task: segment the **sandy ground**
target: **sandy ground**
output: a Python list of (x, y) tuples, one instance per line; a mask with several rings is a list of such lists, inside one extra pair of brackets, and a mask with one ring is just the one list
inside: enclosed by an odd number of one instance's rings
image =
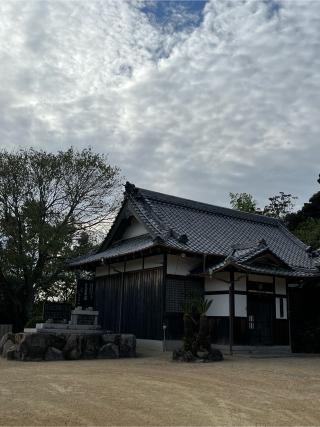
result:
[(80, 361), (70, 362), (20, 362), (0, 361), (0, 425), (51, 425), (237, 425), (320, 425), (320, 357), (278, 358), (259, 359), (240, 356), (228, 357), (223, 363), (207, 364), (182, 364), (171, 362), (169, 353), (163, 354), (149, 352), (136, 359)]

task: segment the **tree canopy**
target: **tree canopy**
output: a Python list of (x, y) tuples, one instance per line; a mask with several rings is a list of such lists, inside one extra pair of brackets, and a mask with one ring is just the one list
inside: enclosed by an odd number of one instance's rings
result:
[(251, 194), (243, 192), (244, 193), (235, 193), (229, 192), (230, 200), (230, 204), (232, 208), (237, 210), (269, 216), (284, 220), (286, 219), (287, 215), (293, 211), (294, 205), (294, 201), (296, 197), (290, 194), (285, 194), (284, 192), (280, 192), (276, 195), (269, 198), (269, 202), (262, 210), (257, 206), (257, 202)]
[(252, 195), (247, 193), (234, 193), (230, 192), (229, 194), (230, 200), (230, 204), (234, 210), (235, 209), (246, 212), (255, 213), (257, 210), (257, 203), (254, 199)]
[[(302, 241), (314, 249), (320, 249), (320, 191), (312, 195), (308, 202), (304, 203), (303, 207), (294, 213), (295, 200), (298, 198), (290, 194), (286, 194), (283, 192), (269, 198), (269, 203), (263, 209), (259, 209), (256, 202), (251, 194), (247, 193), (229, 193), (230, 199), (230, 204), (232, 208), (247, 212), (255, 213), (273, 217), (283, 220), (289, 229)], [(320, 174), (317, 182), (320, 183)]]
[(71, 255), (83, 233), (92, 231), (96, 227), (106, 227), (119, 205), (120, 173), (118, 168), (110, 165), (106, 156), (94, 153), (90, 148), (79, 151), (72, 148), (55, 153), (49, 153), (42, 150), (26, 149), (10, 152), (3, 149), (0, 153), (0, 284), (4, 291), (12, 296), (23, 318), (30, 317), (35, 297), (40, 292), (47, 292), (59, 278), (66, 258)]
[[(288, 227), (294, 234), (307, 244), (311, 246), (316, 249), (320, 249), (320, 190), (310, 197), (309, 201), (304, 204), (301, 209), (296, 212), (289, 215), (286, 217)], [(320, 183), (320, 174), (317, 182)]]

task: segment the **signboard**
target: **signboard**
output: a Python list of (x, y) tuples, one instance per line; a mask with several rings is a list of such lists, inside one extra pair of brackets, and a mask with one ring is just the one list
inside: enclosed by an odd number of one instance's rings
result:
[(46, 321), (51, 318), (54, 321), (62, 322), (61, 321), (65, 320), (69, 321), (71, 316), (71, 313), (72, 305), (67, 303), (49, 302), (45, 302), (43, 308), (43, 320)]
[(95, 284), (94, 280), (78, 279), (77, 283), (76, 302), (76, 306), (80, 306), (84, 309), (90, 307), (94, 307), (95, 305)]

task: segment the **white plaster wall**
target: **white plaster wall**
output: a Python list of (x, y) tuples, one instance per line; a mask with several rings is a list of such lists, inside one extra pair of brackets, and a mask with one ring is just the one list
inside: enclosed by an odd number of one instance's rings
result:
[(164, 261), (163, 255), (154, 255), (156, 256), (145, 257), (144, 262), (144, 269), (157, 267), (163, 266), (163, 259)]
[(206, 296), (206, 300), (212, 300), (212, 303), (207, 313), (208, 316), (229, 316), (229, 295), (227, 294), (219, 294), (217, 295), (208, 295)]
[[(144, 260), (144, 269), (150, 268), (159, 267), (163, 265), (163, 255), (155, 255), (157, 256), (146, 257)], [(132, 271), (141, 270), (143, 265), (143, 261), (141, 257), (139, 259), (127, 261), (126, 266), (126, 271)], [(110, 275), (119, 273), (124, 271), (124, 263), (122, 262), (120, 263), (115, 263), (110, 265)], [(96, 268), (96, 277), (99, 277), (109, 275), (109, 266), (100, 266)]]
[(286, 280), (283, 278), (276, 277), (275, 280), (275, 290), (276, 294), (285, 295), (286, 295)]
[(193, 257), (184, 257), (184, 258), (179, 255), (173, 255), (169, 254), (167, 258), (167, 274), (187, 276), (192, 270), (201, 264), (201, 259)]
[(273, 283), (273, 277), (271, 276), (257, 275), (253, 274), (249, 274), (248, 279), (250, 281), (265, 283)]
[(127, 239), (135, 237), (146, 234), (148, 233), (145, 227), (135, 218), (132, 221), (132, 222), (126, 229), (122, 237), (122, 239)]
[(276, 297), (276, 319), (287, 319), (287, 299), (285, 298), (283, 298), (283, 317), (280, 317), (280, 298), (278, 297)]
[(235, 294), (235, 316), (238, 317), (247, 317), (247, 297), (248, 296), (244, 295)]
[(206, 277), (205, 280), (205, 290), (206, 292), (215, 291), (227, 291), (229, 290), (229, 286), (230, 274), (227, 272), (220, 272), (213, 275), (212, 278)]
[(235, 281), (234, 286), (235, 290), (242, 291), (246, 291), (246, 274), (242, 273), (240, 273), (236, 272), (234, 276)]

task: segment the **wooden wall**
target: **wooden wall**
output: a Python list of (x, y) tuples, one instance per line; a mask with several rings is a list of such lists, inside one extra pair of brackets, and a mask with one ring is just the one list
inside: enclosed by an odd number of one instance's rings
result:
[(99, 322), (103, 328), (113, 331), (118, 332), (121, 322), (121, 332), (126, 333), (134, 333), (138, 338), (151, 339), (162, 339), (163, 301), (163, 267), (137, 271), (97, 278), (95, 295), (96, 303), (96, 309), (99, 310), (100, 316)]

